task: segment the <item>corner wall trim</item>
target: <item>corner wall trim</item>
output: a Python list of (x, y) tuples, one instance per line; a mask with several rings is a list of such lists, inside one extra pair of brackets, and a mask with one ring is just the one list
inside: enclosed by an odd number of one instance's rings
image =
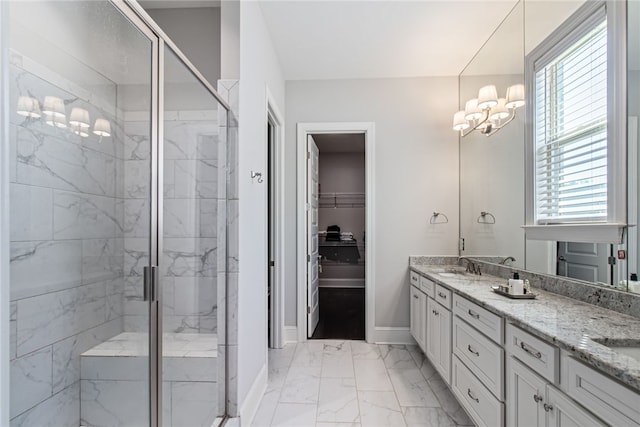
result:
[(246, 425), (250, 426), (252, 423), (267, 387), (267, 383), (268, 363), (265, 363), (262, 367), (251, 387), (244, 401), (241, 405), (240, 414), (240, 424), (245, 425), (243, 419), (247, 421)]
[(285, 344), (290, 343), (297, 343), (298, 341), (298, 333), (297, 326), (284, 326), (284, 342)]
[(412, 336), (408, 327), (375, 327), (375, 344), (404, 344), (415, 345), (416, 343)]

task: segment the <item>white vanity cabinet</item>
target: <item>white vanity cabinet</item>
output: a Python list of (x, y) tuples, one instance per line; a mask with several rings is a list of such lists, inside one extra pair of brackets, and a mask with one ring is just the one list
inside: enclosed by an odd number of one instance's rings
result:
[(453, 325), (453, 341), (452, 376), (451, 385), (454, 393), (474, 420), (478, 426), (500, 427), (504, 425), (504, 351), (502, 345), (503, 329), (503, 319), (461, 296), (456, 294), (452, 300), (454, 314)]
[(510, 357), (507, 363), (508, 379), (508, 418), (507, 425), (522, 427), (557, 427), (578, 426), (583, 427), (607, 425), (570, 399), (546, 380), (534, 372), (514, 357)]
[(510, 324), (506, 327), (506, 349), (509, 354), (507, 365), (507, 426), (557, 427), (576, 426), (584, 427), (591, 426), (603, 426), (607, 425), (578, 404), (570, 399), (556, 387), (559, 382), (559, 349)]
[(427, 309), (427, 296), (417, 287), (412, 285), (410, 288), (410, 296), (411, 300), (410, 305), (410, 330), (411, 334), (419, 346), (424, 351), (426, 351), (426, 341)]
[(542, 427), (595, 426), (640, 427), (640, 394), (612, 377), (577, 359), (574, 355), (542, 337), (527, 322), (514, 324), (490, 309), (492, 305), (473, 302), (473, 298), (461, 291), (411, 271), (410, 302), (411, 334), (467, 412), (478, 426), (495, 427)]
[(451, 330), (452, 318), (451, 311), (431, 298), (427, 298), (427, 343), (426, 354), (434, 366), (438, 371), (446, 383), (450, 384), (451, 357), (452, 353), (451, 344)]

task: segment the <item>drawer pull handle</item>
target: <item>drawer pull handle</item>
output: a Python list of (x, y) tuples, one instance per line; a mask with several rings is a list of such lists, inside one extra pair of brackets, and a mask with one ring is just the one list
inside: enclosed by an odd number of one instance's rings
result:
[(535, 394), (534, 393), (533, 398), (536, 403), (542, 402), (540, 401), (543, 401), (543, 397), (537, 394)]
[(447, 297), (447, 295), (441, 292), (438, 292), (438, 296), (444, 299), (448, 298)]
[(469, 397), (477, 403), (479, 403), (479, 398), (476, 397), (468, 387), (468, 392), (467, 392)]
[(531, 350), (525, 343), (521, 341), (520, 343), (520, 347), (526, 352), (532, 356), (538, 359), (540, 359), (543, 357), (542, 356), (541, 352)]
[(545, 402), (543, 406), (545, 411), (545, 412), (549, 412), (553, 410), (554, 409), (552, 405), (546, 403)]
[(468, 351), (475, 355), (475, 356), (479, 356), (479, 352), (478, 351), (473, 349), (470, 344), (469, 346), (468, 344)]
[(439, 312), (435, 310), (432, 310), (432, 313), (435, 315), (439, 315)]
[(480, 317), (480, 315), (472, 310), (470, 308), (468, 311), (468, 314), (472, 317), (476, 319), (479, 319)]

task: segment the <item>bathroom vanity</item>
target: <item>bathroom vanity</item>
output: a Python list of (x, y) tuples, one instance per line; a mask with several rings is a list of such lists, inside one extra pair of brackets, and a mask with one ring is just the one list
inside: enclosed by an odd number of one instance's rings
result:
[(413, 337), (476, 424), (480, 426), (640, 426), (640, 318), (634, 317), (537, 288), (531, 289), (538, 297), (528, 300), (513, 300), (497, 294), (490, 287), (506, 283), (505, 278), (485, 274), (476, 276), (457, 265), (422, 265), (410, 263), (410, 318)]

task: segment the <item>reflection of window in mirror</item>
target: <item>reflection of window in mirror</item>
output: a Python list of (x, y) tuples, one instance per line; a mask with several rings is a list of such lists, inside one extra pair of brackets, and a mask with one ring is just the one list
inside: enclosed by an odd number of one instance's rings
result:
[[(538, 226), (553, 226), (554, 238), (575, 241), (619, 242), (626, 218), (624, 210), (625, 170), (619, 160), (624, 154), (624, 139), (616, 130), (612, 111), (616, 111), (610, 103), (615, 73), (622, 64), (616, 59), (615, 52), (608, 44), (610, 34), (615, 31), (609, 20), (608, 8), (613, 7), (607, 2), (588, 2), (529, 54), (526, 61), (526, 75), (529, 99), (527, 136), (528, 160), (527, 225), (527, 237), (536, 239), (536, 232), (548, 233), (549, 227)], [(595, 226), (610, 225), (605, 232), (595, 233)], [(575, 227), (582, 224), (589, 227)]]

